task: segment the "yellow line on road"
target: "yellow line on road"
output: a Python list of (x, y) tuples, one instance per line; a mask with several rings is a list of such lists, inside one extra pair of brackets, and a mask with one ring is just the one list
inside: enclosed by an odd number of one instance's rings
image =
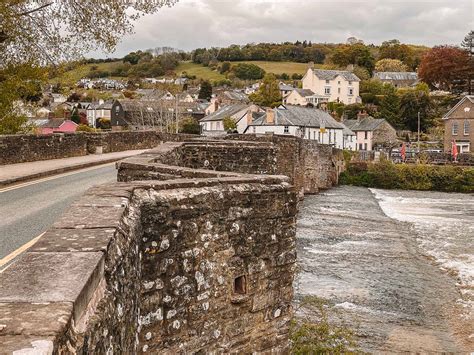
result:
[(0, 189), (0, 193), (1, 193), (21, 188), (40, 183), (72, 175), (100, 168), (116, 164), (113, 161), (112, 163), (108, 163), (87, 168), (76, 170), (69, 172), (47, 177), (32, 181)]
[[(30, 241), (26, 243), (8, 255), (0, 260), (0, 268), (7, 264), (19, 255), (34, 245), (46, 232), (43, 232), (38, 236)], [(9, 266), (8, 264), (8, 266), (0, 270), (0, 274), (1, 273), (6, 270)]]

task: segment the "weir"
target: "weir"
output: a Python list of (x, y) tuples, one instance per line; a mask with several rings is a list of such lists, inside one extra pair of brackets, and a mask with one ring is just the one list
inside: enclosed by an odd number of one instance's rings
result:
[(46, 353), (117, 353), (256, 352), (286, 352), (288, 348), (288, 331), (292, 314), (293, 282), (296, 258), (295, 239), (298, 201), (305, 195), (334, 186), (344, 166), (342, 151), (293, 137), (236, 135), (221, 140), (184, 139), (164, 143), (141, 155), (117, 163), (119, 183), (92, 188), (63, 215), (43, 237), (16, 262), (0, 275), (0, 351), (7, 354), (34, 349)]

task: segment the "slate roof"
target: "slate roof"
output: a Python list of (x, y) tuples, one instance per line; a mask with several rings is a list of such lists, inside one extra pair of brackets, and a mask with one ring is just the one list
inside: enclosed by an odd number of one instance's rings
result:
[(229, 98), (229, 99), (237, 101), (248, 101), (248, 99), (247, 95), (244, 94), (239, 92), (233, 91), (225, 91), (223, 94)]
[(386, 122), (385, 119), (375, 119), (371, 117), (367, 117), (360, 120), (345, 120), (343, 121), (344, 125), (348, 127), (350, 129), (355, 132), (358, 131), (373, 131), (377, 129), (382, 123)]
[(373, 77), (382, 80), (398, 80), (402, 81), (411, 80), (415, 81), (418, 80), (418, 76), (416, 72), (375, 72)]
[(353, 73), (348, 71), (334, 70), (333, 70), (312, 69), (314, 75), (323, 80), (332, 80), (336, 78), (338, 76), (342, 76), (345, 80), (350, 81), (360, 81), (360, 79)]
[(297, 92), (303, 97), (311, 96), (315, 94), (312, 90), (308, 89), (292, 89)]
[(274, 120), (274, 124), (268, 124), (266, 121), (266, 113), (254, 121), (250, 126), (264, 126), (271, 125), (282, 126), (315, 127), (322, 127), (334, 129), (344, 129), (345, 127), (326, 112), (322, 110), (313, 108), (308, 108), (300, 106), (281, 106), (278, 108), (274, 109), (275, 116)]
[(200, 122), (215, 121), (219, 121), (225, 118), (226, 117), (230, 117), (246, 109), (250, 108), (251, 105), (239, 103), (240, 104), (237, 104), (225, 106), (221, 108), (209, 115), (200, 120)]
[(282, 91), (291, 91), (295, 89), (294, 87), (288, 84), (282, 83), (280, 83), (279, 86), (279, 90)]

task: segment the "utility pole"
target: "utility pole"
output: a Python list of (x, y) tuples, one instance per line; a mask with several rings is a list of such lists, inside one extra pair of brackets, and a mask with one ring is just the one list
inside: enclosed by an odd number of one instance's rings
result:
[(418, 138), (417, 142), (418, 150), (418, 154), (420, 154), (420, 125), (421, 127), (420, 120), (420, 111), (418, 111)]

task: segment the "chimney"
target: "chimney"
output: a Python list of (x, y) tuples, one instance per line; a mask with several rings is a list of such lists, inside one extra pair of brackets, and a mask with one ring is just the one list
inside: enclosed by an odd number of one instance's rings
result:
[(214, 111), (217, 111), (219, 107), (219, 104), (217, 100), (214, 102)]
[(346, 69), (347, 71), (352, 72), (354, 71), (354, 66), (353, 64), (349, 64)]
[(310, 69), (314, 69), (314, 62), (312, 61), (308, 63), (308, 68)]
[(274, 109), (270, 108), (267, 108), (266, 111), (266, 123), (269, 124), (274, 124), (275, 113)]
[(364, 119), (370, 116), (368, 114), (364, 109), (363, 111), (359, 111), (359, 113), (357, 115), (357, 120), (359, 121)]

